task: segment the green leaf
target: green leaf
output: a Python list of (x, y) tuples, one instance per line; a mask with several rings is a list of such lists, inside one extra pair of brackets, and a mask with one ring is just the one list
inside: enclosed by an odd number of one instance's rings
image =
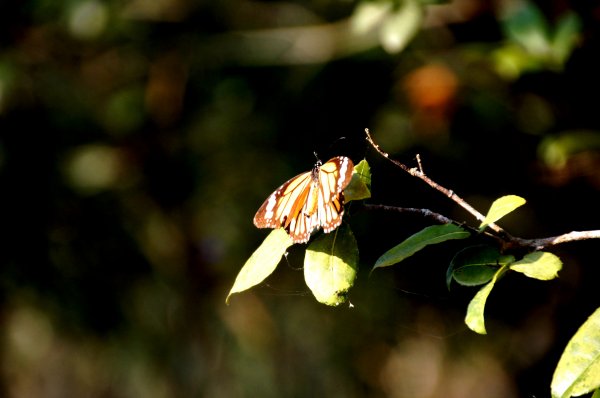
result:
[(567, 345), (561, 357), (555, 370), (551, 384), (552, 398), (565, 398), (573, 396), (580, 396), (600, 387), (600, 308), (598, 308), (579, 329), (571, 339)]
[(581, 20), (575, 12), (568, 12), (560, 17), (554, 35), (552, 43), (553, 54), (556, 62), (562, 66), (569, 56), (577, 44), (580, 34), (582, 26)]
[(511, 264), (510, 268), (514, 271), (520, 272), (531, 278), (542, 280), (550, 280), (555, 278), (559, 275), (557, 274), (562, 268), (562, 262), (559, 257), (551, 253), (538, 251), (537, 252), (533, 252), (526, 255), (520, 260)]
[(398, 53), (403, 50), (418, 31), (424, 16), (423, 9), (417, 0), (406, 0), (401, 2), (401, 6), (388, 15), (381, 25), (380, 33), (380, 42), (385, 51), (389, 53)]
[(371, 197), (370, 187), (371, 183), (371, 176), (369, 164), (363, 158), (354, 168), (354, 172), (351, 180), (347, 187), (345, 188), (344, 193), (345, 202), (349, 202), (353, 200), (363, 200)]
[(284, 229), (279, 228), (272, 231), (250, 257), (246, 262), (238, 274), (234, 283), (226, 299), (227, 304), (231, 295), (237, 293), (244, 291), (260, 283), (273, 272), (276, 267), (288, 248), (293, 244), (292, 240)]
[(488, 225), (494, 223), (503, 217), (507, 214), (526, 203), (526, 200), (518, 196), (514, 195), (508, 195), (500, 198), (494, 201), (491, 206), (489, 211), (485, 218), (482, 222), (479, 228), (482, 230)]
[(338, 306), (346, 301), (348, 291), (353, 285), (356, 278), (358, 266), (358, 250), (357, 243), (351, 230), (347, 225), (343, 225), (331, 233), (322, 234), (309, 245), (306, 251), (304, 266), (304, 274), (307, 285), (311, 290), (316, 299), (321, 303), (332, 306)]
[(453, 279), (462, 286), (477, 286), (489, 282), (497, 271), (499, 266), (511, 263), (515, 260), (513, 256), (507, 255), (501, 255), (499, 251), (494, 247), (483, 245), (469, 246), (457, 253), (452, 260), (448, 268), (446, 276), (446, 281), (448, 290)]
[(392, 7), (392, 3), (387, 1), (377, 1), (365, 2), (364, 1), (358, 3), (350, 19), (351, 30), (358, 35), (365, 35), (371, 30), (377, 28), (385, 17), (391, 12)]
[(470, 233), (462, 228), (453, 224), (446, 224), (442, 225), (436, 225), (427, 227), (411, 236), (379, 257), (374, 266), (373, 270), (377, 268), (393, 265), (411, 256), (428, 245), (435, 244), (454, 239), (463, 239), (469, 237)]
[(470, 329), (479, 334), (486, 334), (484, 318), (484, 311), (486, 302), (489, 295), (499, 277), (504, 273), (508, 265), (504, 265), (496, 272), (490, 282), (478, 291), (478, 292), (469, 304), (465, 318), (465, 322)]
[(600, 388), (598, 389), (596, 389), (593, 394), (591, 398), (600, 398)]
[(541, 11), (536, 5), (531, 2), (522, 2), (519, 6), (510, 8), (508, 13), (503, 17), (503, 24), (507, 37), (522, 46), (530, 54), (534, 56), (540, 56), (547, 53), (549, 48), (549, 27), (546, 19)]

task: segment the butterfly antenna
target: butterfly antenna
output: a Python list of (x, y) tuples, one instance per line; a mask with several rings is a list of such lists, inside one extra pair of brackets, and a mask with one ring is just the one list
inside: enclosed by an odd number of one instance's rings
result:
[(339, 137), (330, 143), (328, 147), (328, 151), (330, 151), (332, 147), (338, 143), (339, 141), (344, 140), (347, 138), (343, 136), (341, 137)]

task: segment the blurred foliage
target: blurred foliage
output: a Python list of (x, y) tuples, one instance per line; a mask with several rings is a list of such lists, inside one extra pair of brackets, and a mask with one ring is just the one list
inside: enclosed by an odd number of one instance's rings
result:
[(376, 158), (364, 143), (363, 128), (370, 127), (377, 141), (389, 152), (409, 163), (420, 152), (426, 172), (482, 210), (507, 191), (528, 198), (529, 214), (503, 219), (503, 226), (518, 236), (537, 237), (599, 226), (600, 154), (595, 137), (600, 131), (595, 93), (600, 92), (597, 5), (585, 2), (457, 1), (451, 3), (317, 0), (298, 2), (152, 0), (30, 0), (0, 3), (0, 290), (1, 294), (0, 395), (10, 397), (101, 396), (105, 397), (284, 396), (491, 397), (548, 396), (552, 372), (567, 341), (596, 305), (588, 299), (599, 277), (594, 243), (584, 242), (560, 248), (564, 266), (559, 279), (547, 283), (507, 278), (486, 304), (487, 338), (468, 332), (461, 320), (472, 292), (446, 291), (444, 273), (455, 246), (413, 256), (404, 268), (367, 275), (378, 254), (427, 225), (413, 217), (348, 212), (360, 249), (360, 273), (350, 298), (354, 308), (327, 309), (314, 302), (300, 275), (302, 260), (293, 249), (262, 286), (223, 303), (237, 272), (265, 234), (252, 226), (253, 213), (275, 186), (314, 164), (314, 150), (324, 159), (337, 155), (371, 159), (373, 202), (429, 208), (457, 219), (467, 218), (442, 197)]

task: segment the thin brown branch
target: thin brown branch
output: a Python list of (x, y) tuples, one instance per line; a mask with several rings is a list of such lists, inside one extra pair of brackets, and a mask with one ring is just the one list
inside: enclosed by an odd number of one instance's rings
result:
[[(526, 239), (512, 236), (496, 224), (491, 224), (487, 226), (499, 236), (489, 235), (493, 238), (499, 240), (504, 248), (517, 247), (522, 247), (531, 248), (538, 250), (563, 243), (591, 239), (600, 239), (600, 230), (582, 231), (574, 231), (560, 235), (546, 238), (530, 239)], [(375, 143), (368, 129), (365, 129), (368, 141), (378, 153), (398, 167), (411, 175), (420, 179), (436, 190), (442, 193), (474, 216), (477, 220), (482, 221), (485, 217), (468, 203), (451, 190), (440, 185), (431, 179), (424, 173), (420, 157), (417, 155), (418, 168), (410, 168), (404, 164), (398, 161), (393, 159)], [(420, 214), (426, 217), (431, 218), (441, 223), (448, 223), (461, 224), (445, 216), (427, 209), (409, 208), (405, 208), (381, 205), (365, 205), (365, 209), (382, 210), (400, 212), (406, 212)]]
[(364, 204), (364, 210), (376, 210), (391, 211), (401, 213), (409, 213), (418, 214), (428, 218), (430, 218), (442, 224), (446, 224), (451, 223), (460, 225), (461, 224), (441, 214), (432, 211), (428, 209), (416, 208), (410, 208), (390, 206), (386, 205), (374, 204)]
[[(440, 192), (463, 208), (478, 220), (483, 222), (485, 216), (475, 209), (467, 202), (459, 196), (452, 190), (446, 188), (437, 183), (427, 176), (423, 171), (420, 156), (417, 157), (419, 168), (410, 168), (401, 162), (393, 159), (375, 143), (370, 133), (369, 129), (365, 129), (367, 140), (379, 154), (409, 174), (422, 180), (430, 186)], [(502, 228), (497, 225), (492, 223), (487, 226), (497, 233), (504, 235), (508, 235)]]
[(424, 217), (432, 219), (441, 224), (447, 224), (452, 223), (470, 231), (476, 234), (482, 233), (482, 234), (499, 242), (500, 245), (505, 244), (505, 240), (493, 234), (491, 234), (485, 231), (483, 233), (476, 228), (474, 228), (462, 222), (457, 221), (425, 208), (410, 208), (376, 204), (364, 204), (363, 208), (368, 211), (376, 210), (388, 211), (400, 213), (410, 213), (420, 215)]
[[(505, 250), (512, 247), (534, 248), (532, 249), (539, 250), (560, 244), (577, 241), (592, 239), (600, 239), (600, 230), (592, 230), (588, 231), (574, 231), (560, 235), (546, 238), (528, 239), (521, 238), (508, 235), (503, 237), (484, 233), (489, 237), (498, 240)], [(375, 204), (364, 204), (364, 210), (377, 210), (390, 211), (400, 213), (409, 213), (421, 215), (426, 218), (430, 218), (442, 224), (452, 223), (471, 230), (475, 232), (480, 232), (476, 229), (428, 209), (420, 208), (409, 208)]]
[(517, 245), (523, 247), (529, 247), (534, 248), (537, 250), (560, 244), (577, 241), (592, 239), (600, 239), (600, 230), (590, 230), (588, 231), (574, 231), (560, 235), (551, 237), (534, 239), (526, 239), (514, 237), (509, 241), (514, 245)]

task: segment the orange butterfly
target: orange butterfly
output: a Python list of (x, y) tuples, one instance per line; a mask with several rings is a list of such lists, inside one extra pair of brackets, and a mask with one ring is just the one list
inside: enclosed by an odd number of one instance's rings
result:
[(254, 225), (259, 228), (277, 228), (281, 227), (287, 230), (294, 243), (304, 243), (309, 240), (312, 232), (321, 226), (326, 233), (338, 227), (342, 222), (344, 198), (343, 190), (350, 182), (354, 168), (353, 162), (349, 158), (339, 156), (331, 159), (324, 164), (319, 160), (311, 171), (305, 172), (287, 181), (271, 194), (259, 209), (254, 218)]

